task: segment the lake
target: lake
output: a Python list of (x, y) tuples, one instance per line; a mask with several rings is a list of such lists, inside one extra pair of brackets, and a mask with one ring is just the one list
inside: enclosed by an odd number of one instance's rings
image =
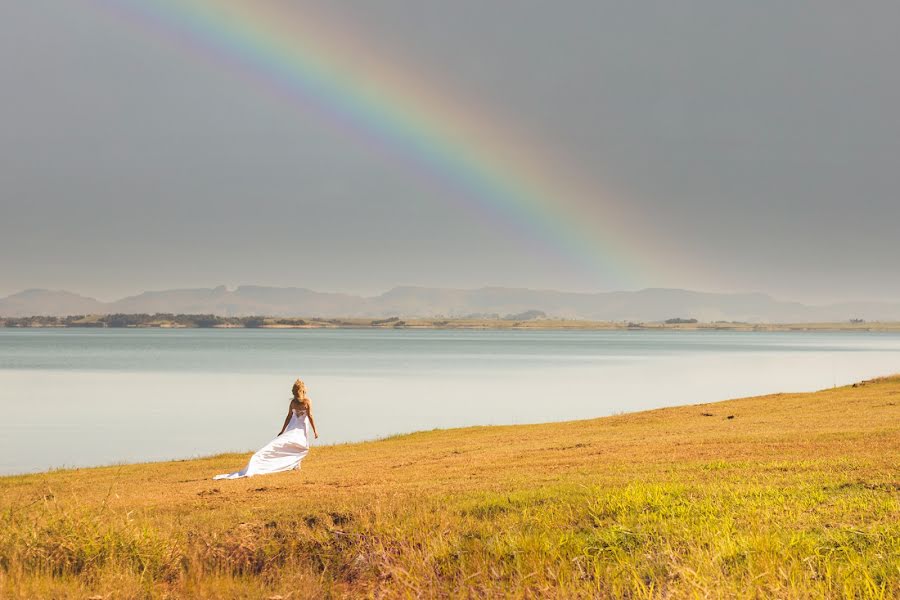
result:
[(617, 331), (506, 331), (323, 329), (0, 329), (0, 473), (6, 474), (67, 467), (169, 459), (255, 449), (270, 440), (281, 427), (295, 377), (306, 380), (320, 433), (319, 443), (337, 443), (369, 439), (418, 430), (476, 425), (561, 421), (781, 391), (810, 391), (900, 371), (900, 334), (856, 332)]

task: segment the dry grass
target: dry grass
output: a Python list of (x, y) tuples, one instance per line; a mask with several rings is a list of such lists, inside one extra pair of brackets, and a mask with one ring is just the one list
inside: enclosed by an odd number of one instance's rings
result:
[(374, 442), (313, 449), (301, 471), (234, 481), (210, 481), (210, 475), (240, 467), (247, 455), (225, 455), (197, 460), (64, 471), (0, 478), (0, 598), (259, 597), (307, 598), (328, 597), (579, 597), (896, 598), (900, 590), (900, 376), (812, 394), (783, 394), (568, 423), (423, 432)]

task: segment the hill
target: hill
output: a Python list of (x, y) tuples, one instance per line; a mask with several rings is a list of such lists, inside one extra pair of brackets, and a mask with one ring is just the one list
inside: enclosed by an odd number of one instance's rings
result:
[(106, 313), (107, 305), (95, 299), (64, 291), (56, 291), (36, 289), (30, 289), (0, 299), (0, 315), (8, 317), (16, 317), (36, 315), (63, 316), (70, 315)]
[(0, 596), (7, 598), (241, 597), (302, 598), (341, 597), (585, 597), (884, 598), (900, 596), (900, 376), (809, 394), (784, 394), (665, 409), (577, 422), (422, 432), (373, 442), (314, 448), (300, 471), (233, 481), (210, 481), (209, 476), (241, 467), (248, 455), (232, 454), (194, 460), (65, 471), (0, 478)]
[(613, 321), (661, 321), (672, 318), (693, 318), (704, 322), (735, 321), (758, 323), (845, 322), (854, 317), (871, 321), (900, 321), (900, 303), (861, 302), (814, 306), (776, 300), (764, 294), (752, 293), (725, 294), (673, 289), (654, 289), (590, 294), (516, 288), (488, 287), (471, 290), (417, 287), (397, 287), (381, 295), (366, 297), (349, 294), (319, 292), (304, 288), (282, 287), (240, 286), (232, 290), (220, 286), (215, 288), (182, 289), (148, 292), (106, 303), (67, 292), (43, 290), (30, 290), (0, 299), (0, 317), (17, 317), (37, 315), (57, 316), (95, 314), (175, 313), (235, 316), (383, 318), (393, 316), (432, 318), (500, 316), (540, 312), (555, 318)]

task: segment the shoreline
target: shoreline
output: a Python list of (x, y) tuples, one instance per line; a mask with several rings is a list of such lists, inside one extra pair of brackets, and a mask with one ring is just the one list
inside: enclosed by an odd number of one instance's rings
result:
[(637, 322), (566, 319), (532, 319), (528, 320), (394, 317), (386, 319), (348, 318), (215, 317), (223, 322), (199, 324), (193, 319), (199, 315), (179, 315), (180, 321), (143, 315), (143, 321), (132, 323), (109, 323), (109, 315), (90, 315), (73, 320), (69, 317), (0, 318), (0, 329), (276, 329), (300, 329), (459, 330), (636, 331), (707, 331), (790, 332), (900, 332), (900, 322), (827, 322), (763, 323), (724, 321), (706, 322), (681, 322), (647, 321)]
[[(374, 445), (410, 437), (435, 434), (453, 436), (475, 431), (500, 431), (526, 428), (569, 427), (620, 419), (638, 419), (643, 416), (669, 411), (681, 411), (695, 409), (714, 409), (720, 405), (787, 396), (805, 397), (818, 395), (839, 390), (860, 388), (870, 385), (891, 382), (900, 383), (900, 373), (877, 376), (854, 383), (808, 391), (785, 391), (721, 399), (713, 401), (664, 406), (570, 420), (523, 423), (468, 425), (453, 427), (425, 429), (396, 433), (368, 439), (314, 445), (317, 450), (327, 449), (354, 448), (369, 445)], [(0, 485), (5, 479), (49, 475), (140, 466), (168, 465), (178, 463), (204, 462), (229, 457), (242, 457), (253, 453), (253, 448), (241, 451), (236, 450), (178, 458), (154, 460), (118, 461), (102, 464), (79, 466), (60, 466), (38, 471), (0, 474)]]

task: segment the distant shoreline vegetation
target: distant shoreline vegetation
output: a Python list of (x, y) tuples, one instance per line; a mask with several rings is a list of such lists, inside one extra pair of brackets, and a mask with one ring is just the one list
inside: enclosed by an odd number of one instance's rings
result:
[(156, 313), (54, 316), (0, 317), (0, 328), (157, 328), (168, 329), (185, 328), (308, 329), (331, 328), (419, 329), (504, 329), (633, 330), (637, 329), (763, 331), (900, 331), (900, 322), (867, 322), (861, 319), (851, 319), (845, 322), (829, 323), (755, 323), (736, 321), (701, 322), (693, 318), (675, 317), (657, 321), (595, 321), (549, 317), (541, 311), (530, 310), (505, 316), (479, 313), (462, 317), (406, 318), (395, 316), (383, 318), (330, 318), (310, 317), (298, 318), (255, 316), (223, 316), (212, 314), (186, 314)]

